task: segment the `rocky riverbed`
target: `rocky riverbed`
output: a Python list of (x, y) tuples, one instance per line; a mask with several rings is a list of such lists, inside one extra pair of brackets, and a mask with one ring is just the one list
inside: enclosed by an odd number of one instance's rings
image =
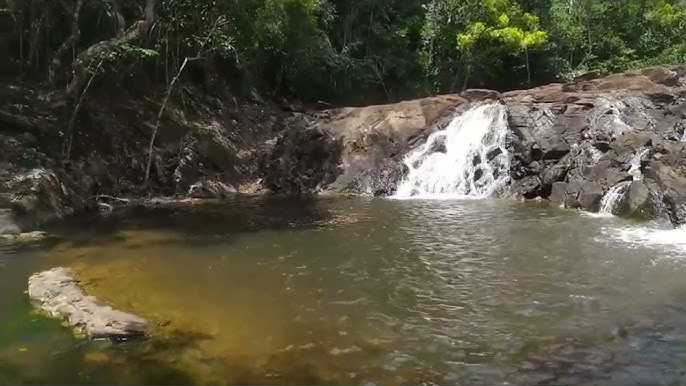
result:
[(265, 102), (254, 96), (247, 98), (200, 96), (188, 102), (192, 109), (171, 103), (154, 150), (149, 182), (144, 180), (149, 138), (156, 111), (151, 101), (115, 93), (95, 94), (85, 102), (74, 128), (73, 144), (65, 155), (65, 108), (48, 103), (38, 90), (6, 84), (3, 94), (10, 103), (0, 108), (0, 143), (4, 150), (0, 158), (0, 233), (12, 234), (37, 228), (47, 222), (80, 210), (120, 203), (122, 198), (161, 196), (219, 198), (237, 194), (273, 193), (296, 194), (338, 193), (370, 195), (391, 195), (406, 171), (401, 160), (409, 151), (421, 145), (430, 134), (444, 127), (453, 117), (484, 101), (503, 103), (507, 108), (509, 125), (510, 187), (499, 195), (507, 198), (544, 199), (559, 202), (567, 207), (598, 211), (604, 195), (619, 183), (632, 184), (614, 214), (645, 219), (664, 214), (677, 226), (686, 220), (686, 66), (653, 69), (505, 93), (481, 89), (384, 105), (332, 109), (316, 112)]

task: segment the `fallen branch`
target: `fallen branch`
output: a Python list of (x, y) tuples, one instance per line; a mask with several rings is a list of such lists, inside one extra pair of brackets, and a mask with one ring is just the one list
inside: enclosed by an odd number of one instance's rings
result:
[(89, 198), (89, 200), (93, 200), (97, 201), (101, 199), (107, 199), (124, 203), (129, 203), (130, 201), (129, 199), (117, 197), (109, 195), (99, 194), (101, 195), (96, 195)]

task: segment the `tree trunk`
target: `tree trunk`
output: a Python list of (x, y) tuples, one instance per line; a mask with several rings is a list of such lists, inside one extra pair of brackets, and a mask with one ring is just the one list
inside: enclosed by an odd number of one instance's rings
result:
[(466, 67), (464, 81), (462, 87), (462, 91), (466, 90), (467, 88), (472, 69), (472, 67), (471, 63), (468, 63)]
[(194, 59), (186, 57), (174, 78), (172, 80), (167, 89), (164, 99), (157, 116), (155, 126), (154, 126), (148, 150), (148, 161), (146, 167), (144, 180), (143, 184), (144, 188), (148, 183), (150, 172), (151, 164), (153, 156), (154, 145), (163, 114), (172, 92), (174, 86), (182, 74), (188, 62)]
[(528, 47), (525, 47), (525, 60), (526, 64), (527, 80), (527, 86), (529, 86), (531, 82), (531, 81), (530, 61)]
[[(53, 85), (55, 81), (55, 75), (61, 66), (61, 58), (65, 52), (74, 47), (80, 37), (79, 22), (80, 13), (83, 5), (83, 0), (77, 0), (75, 7), (74, 6), (72, 17), (71, 34), (63, 43), (54, 54), (51, 65), (49, 69), (48, 80)], [(62, 3), (68, 13), (70, 11), (69, 6), (63, 2)]]
[(74, 61), (72, 66), (73, 72), (72, 78), (66, 89), (66, 96), (75, 97), (83, 87), (88, 78), (88, 69), (95, 60), (103, 60), (105, 55), (121, 45), (140, 39), (145, 36), (152, 25), (154, 21), (154, 4), (155, 0), (146, 0), (146, 5), (144, 19), (139, 20), (134, 23), (121, 35), (107, 40), (101, 41), (92, 45), (78, 55)]

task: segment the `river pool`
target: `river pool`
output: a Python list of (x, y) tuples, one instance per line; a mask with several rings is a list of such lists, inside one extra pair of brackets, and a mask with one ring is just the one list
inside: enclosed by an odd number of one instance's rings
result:
[[(471, 385), (590, 384), (686, 384), (686, 231), (676, 235), (613, 217), (600, 218), (546, 204), (488, 200), (408, 200), (341, 198), (295, 199), (275, 198), (242, 198), (229, 201), (199, 204), (181, 203), (162, 208), (120, 210), (106, 215), (75, 218), (49, 229), (53, 237), (38, 244), (0, 244), (0, 383), (215, 384), (467, 384)], [(147, 342), (88, 342), (75, 337), (69, 328), (33, 312), (25, 291), (30, 274), (56, 266), (74, 268), (87, 291), (114, 307), (139, 314), (154, 323), (153, 337)]]

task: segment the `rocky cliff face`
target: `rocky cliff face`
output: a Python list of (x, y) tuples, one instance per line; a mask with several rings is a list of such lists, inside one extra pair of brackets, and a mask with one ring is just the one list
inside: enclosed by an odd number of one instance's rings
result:
[(683, 138), (686, 128), (686, 67), (647, 69), (641, 73), (622, 74), (574, 84), (554, 85), (532, 90), (503, 94), (503, 103), (509, 106), (511, 127), (515, 136), (511, 194), (532, 197), (540, 196), (563, 204), (567, 207), (598, 211), (602, 197), (614, 186), (624, 181), (632, 183), (615, 214), (644, 218), (654, 217), (661, 211), (669, 215), (674, 223), (680, 224), (685, 221), (684, 212), (686, 201), (686, 143)]
[(130, 98), (120, 95), (94, 93), (83, 105), (76, 121), (70, 157), (64, 157), (65, 130), (71, 109), (51, 105), (34, 90), (8, 85), (1, 92), (8, 103), (0, 108), (0, 233), (12, 233), (37, 227), (45, 222), (93, 205), (93, 198), (159, 196), (224, 197), (231, 194), (269, 192), (288, 194), (340, 193), (370, 195), (391, 195), (406, 171), (401, 159), (410, 151), (424, 143), (428, 135), (446, 126), (453, 117), (486, 100), (506, 105), (509, 116), (510, 185), (502, 195), (508, 198), (544, 198), (571, 208), (598, 211), (603, 197), (616, 184), (625, 184), (626, 193), (615, 209), (616, 214), (646, 219), (666, 213), (674, 224), (686, 223), (686, 66), (654, 69), (506, 93), (472, 89), (456, 95), (444, 95), (386, 105), (334, 109), (312, 113), (296, 112), (251, 98), (238, 101), (232, 97), (188, 97), (168, 107), (155, 148), (149, 185), (143, 184), (149, 136), (159, 106), (149, 98)]
[[(657, 68), (566, 84), (553, 84), (533, 89), (504, 93), (485, 90), (469, 90), (458, 95), (446, 95), (388, 105), (329, 110), (313, 115), (304, 129), (288, 131), (271, 151), (262, 172), (271, 190), (288, 193), (334, 192), (377, 195), (392, 194), (403, 173), (402, 157), (412, 149), (422, 144), (428, 135), (446, 125), (450, 118), (483, 101), (502, 102), (508, 109), (511, 134), (509, 140), (511, 181), (509, 190), (502, 195), (511, 198), (541, 198), (559, 202), (566, 207), (597, 211), (604, 195), (614, 186), (625, 181), (631, 185), (614, 212), (619, 215), (651, 219), (660, 213), (667, 214), (676, 225), (686, 222), (686, 65), (671, 68)], [(298, 171), (303, 165), (308, 165), (305, 180)], [(293, 156), (292, 149), (308, 150)]]

